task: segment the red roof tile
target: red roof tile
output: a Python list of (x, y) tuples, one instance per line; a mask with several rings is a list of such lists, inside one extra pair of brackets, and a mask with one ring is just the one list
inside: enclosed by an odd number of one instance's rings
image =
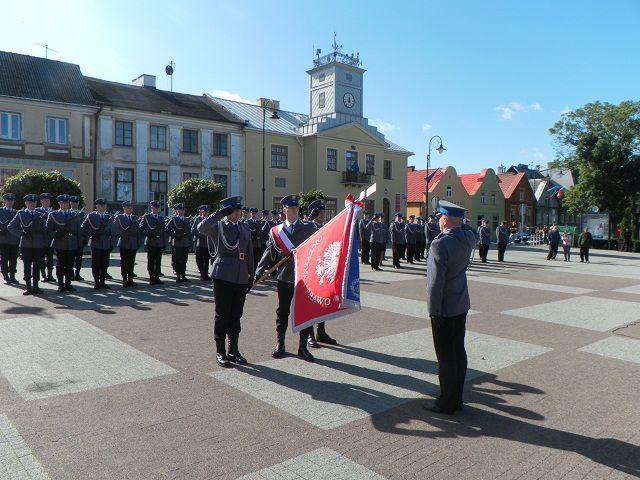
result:
[[(424, 202), (424, 196), (426, 189), (427, 169), (417, 170), (413, 167), (407, 167), (407, 202), (418, 203)], [(446, 168), (429, 169), (429, 173), (431, 176), (429, 184), (429, 192), (433, 192), (446, 170)]]
[(462, 174), (458, 175), (465, 189), (469, 195), (474, 195), (478, 190), (482, 184), (486, 174), (489, 169), (483, 169), (480, 173)]
[(527, 174), (524, 172), (513, 173), (509, 172), (510, 173), (506, 173), (498, 175), (499, 185), (504, 195), (505, 199), (508, 199), (514, 194), (515, 190), (523, 177)]

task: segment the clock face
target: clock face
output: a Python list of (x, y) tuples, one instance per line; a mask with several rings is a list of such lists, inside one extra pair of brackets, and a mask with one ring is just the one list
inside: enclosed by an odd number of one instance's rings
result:
[(348, 108), (352, 108), (355, 104), (355, 98), (353, 94), (349, 92), (346, 92), (343, 97), (343, 101), (344, 105)]

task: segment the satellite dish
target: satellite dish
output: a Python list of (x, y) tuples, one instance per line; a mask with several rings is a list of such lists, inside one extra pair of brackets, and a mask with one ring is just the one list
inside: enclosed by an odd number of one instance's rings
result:
[(172, 75), (174, 72), (174, 70), (172, 66), (171, 65), (167, 65), (165, 68), (165, 71), (167, 75)]

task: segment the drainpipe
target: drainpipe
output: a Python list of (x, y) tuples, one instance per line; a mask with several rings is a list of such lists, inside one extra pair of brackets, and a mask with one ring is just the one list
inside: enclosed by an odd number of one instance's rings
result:
[(305, 192), (304, 187), (304, 152), (303, 143), (300, 136), (296, 136), (296, 139), (301, 148), (301, 192)]
[[(98, 108), (97, 112), (94, 114), (94, 118), (95, 132), (93, 138), (93, 176), (94, 198), (97, 198), (97, 172), (98, 150), (99, 121), (99, 116), (103, 108), (101, 102), (97, 102)], [(89, 198), (89, 202), (91, 201)]]

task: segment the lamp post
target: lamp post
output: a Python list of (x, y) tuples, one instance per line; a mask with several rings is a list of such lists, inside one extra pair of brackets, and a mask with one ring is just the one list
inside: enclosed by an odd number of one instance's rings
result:
[(443, 146), (442, 138), (437, 135), (433, 135), (429, 141), (428, 147), (427, 160), (427, 165), (426, 188), (426, 216), (430, 215), (429, 214), (429, 189), (430, 175), (429, 171), (430, 165), (430, 160), (432, 148), (432, 143), (436, 138), (439, 142), (439, 146), (435, 150), (441, 155), (445, 150)]
[[(263, 102), (261, 106), (263, 115), (262, 122), (262, 207), (263, 211), (266, 208), (265, 203), (266, 168), (265, 151), (265, 144), (266, 122), (266, 113), (270, 104), (272, 107), (276, 104), (272, 100), (268, 100)], [(269, 117), (272, 119), (278, 119), (280, 118), (277, 113), (277, 110), (274, 109), (272, 115)]]

